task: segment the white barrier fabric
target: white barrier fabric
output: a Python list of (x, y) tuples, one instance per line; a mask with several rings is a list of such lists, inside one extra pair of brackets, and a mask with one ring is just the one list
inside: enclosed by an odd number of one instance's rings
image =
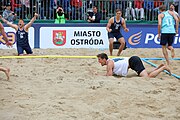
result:
[[(9, 27), (4, 27), (6, 33), (10, 42), (14, 43), (12, 48), (17, 48), (16, 47), (16, 32), (13, 28)], [(28, 38), (29, 36), (29, 43), (32, 49), (33, 47), (34, 49), (34, 28), (32, 27), (30, 27), (28, 32), (29, 34)], [(12, 49), (10, 48), (9, 48), (3, 43), (5, 43), (3, 39), (2, 35), (0, 35), (0, 48), (3, 49)]]
[(104, 27), (41, 27), (40, 30), (40, 48), (108, 48), (109, 44), (106, 28)]

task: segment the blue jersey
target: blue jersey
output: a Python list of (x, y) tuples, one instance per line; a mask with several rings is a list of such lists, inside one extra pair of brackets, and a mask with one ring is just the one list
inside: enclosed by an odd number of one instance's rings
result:
[(28, 45), (28, 32), (25, 31), (23, 27), (23, 30), (20, 30), (19, 27), (16, 33), (17, 46), (18, 45), (24, 46)]
[(111, 24), (110, 28), (113, 30), (110, 32), (115, 33), (119, 33), (120, 31), (121, 26), (122, 22), (121, 24), (122, 20), (121, 16), (120, 18), (120, 22), (116, 22), (116, 15), (114, 18), (114, 22), (115, 23)]
[(161, 13), (165, 15), (164, 16), (162, 20), (161, 31), (161, 33), (175, 33), (175, 26), (174, 28), (175, 22), (174, 17), (167, 11), (165, 12)]

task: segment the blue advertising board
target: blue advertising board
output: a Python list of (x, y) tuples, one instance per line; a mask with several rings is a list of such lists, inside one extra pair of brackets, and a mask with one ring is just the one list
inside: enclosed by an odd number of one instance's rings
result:
[[(122, 30), (121, 31), (127, 43), (127, 46), (130, 48), (161, 48), (160, 41), (160, 39), (158, 39), (158, 32), (157, 25), (128, 25), (127, 27), (129, 28), (129, 32), (127, 32), (127, 33)], [(180, 36), (178, 35), (179, 36), (175, 36), (173, 46), (176, 48), (180, 48)]]

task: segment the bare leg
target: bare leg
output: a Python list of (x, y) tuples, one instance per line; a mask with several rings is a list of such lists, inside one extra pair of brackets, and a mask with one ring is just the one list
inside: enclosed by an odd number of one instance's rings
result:
[(120, 55), (125, 46), (125, 41), (123, 37), (119, 38), (118, 41), (119, 41), (121, 45), (120, 44), (119, 50), (117, 54), (117, 56), (121, 56)]
[(7, 78), (8, 81), (10, 78), (10, 69), (8, 68), (0, 67), (0, 71), (2, 71), (6, 74)]
[(149, 77), (147, 72), (148, 71), (144, 70), (138, 75), (141, 77)]
[(160, 64), (159, 66), (150, 72), (147, 74), (149, 74), (154, 71), (162, 67), (163, 65), (164, 67), (164, 64)]
[(161, 64), (156, 68), (154, 69), (156, 70), (162, 67), (163, 66), (165, 65), (163, 63)]
[(171, 57), (174, 58), (175, 56), (175, 54), (173, 46), (168, 46), (168, 48), (171, 52)]
[(164, 70), (166, 70), (171, 74), (170, 68), (168, 66), (164, 65), (165, 66), (162, 66), (159, 68), (155, 70), (150, 73), (149, 72), (149, 77), (155, 77), (161, 72)]
[(166, 48), (167, 47), (163, 45), (162, 47), (162, 51), (167, 63), (167, 65), (170, 65), (169, 58), (168, 57), (168, 53)]
[(113, 46), (114, 38), (110, 38), (109, 41), (109, 46), (110, 56), (112, 56), (113, 48)]
[(5, 73), (7, 77), (7, 80), (11, 79), (10, 78), (10, 69), (8, 67), (7, 70), (6, 69)]

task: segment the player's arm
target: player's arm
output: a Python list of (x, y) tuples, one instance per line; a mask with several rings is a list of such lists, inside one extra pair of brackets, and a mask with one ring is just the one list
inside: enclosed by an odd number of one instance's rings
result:
[(0, 30), (3, 37), (6, 42), (8, 42), (8, 39), (6, 34), (4, 30), (4, 28), (0, 22)]
[(179, 24), (179, 19), (175, 13), (173, 11), (173, 16), (176, 22), (176, 34), (178, 34)]
[(29, 23), (24, 26), (25, 30), (25, 31), (29, 31), (28, 30), (32, 25), (38, 16), (38, 15), (39, 14), (35, 13), (33, 18), (31, 19)]
[(13, 24), (6, 20), (0, 15), (0, 19), (9, 26), (13, 28), (17, 31), (18, 30), (18, 26), (15, 24)]
[(126, 23), (123, 17), (122, 20), (122, 26), (125, 32), (128, 32), (130, 30), (126, 27)]
[(11, 47), (12, 47), (12, 43), (10, 43), (4, 29), (3, 25), (0, 23), (0, 30), (3, 37), (6, 43), (6, 46)]
[(113, 61), (108, 61), (107, 67), (107, 71), (106, 76), (112, 76), (113, 74), (113, 65), (114, 65)]
[(158, 17), (158, 38), (160, 38), (161, 31), (161, 27), (162, 23), (163, 14), (159, 14)]
[(110, 31), (111, 33), (112, 29), (110, 29), (111, 24), (113, 24), (113, 21), (114, 17), (113, 17), (111, 18), (110, 18), (107, 24), (106, 29), (109, 33)]

